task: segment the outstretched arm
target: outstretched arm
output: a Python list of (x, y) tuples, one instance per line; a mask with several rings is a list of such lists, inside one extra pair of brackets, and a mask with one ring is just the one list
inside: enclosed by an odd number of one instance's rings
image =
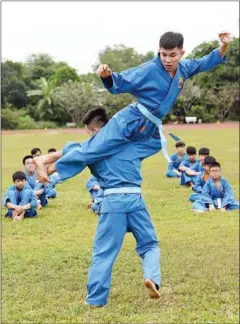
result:
[(111, 71), (107, 64), (103, 64), (98, 67), (97, 73), (101, 78), (105, 88), (111, 93), (113, 94), (126, 93), (132, 93), (133, 90), (135, 86), (134, 79), (134, 72), (136, 68), (126, 70), (120, 73), (114, 72)]
[(214, 50), (210, 53), (201, 58), (195, 59), (186, 59), (182, 60), (183, 68), (184, 66), (185, 78), (187, 79), (201, 72), (203, 72), (211, 69), (222, 63), (226, 63), (226, 56), (225, 56), (228, 46), (231, 41), (231, 35), (228, 33), (219, 33), (219, 38), (222, 44), (220, 47)]
[(222, 59), (225, 56), (227, 49), (232, 38), (230, 33), (222, 32), (224, 33), (219, 33), (219, 35), (218, 35), (221, 42), (222, 43), (219, 49)]

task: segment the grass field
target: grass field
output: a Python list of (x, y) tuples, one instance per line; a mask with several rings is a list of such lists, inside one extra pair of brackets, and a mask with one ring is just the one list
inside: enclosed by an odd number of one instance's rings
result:
[[(164, 177), (167, 164), (160, 152), (143, 163), (143, 192), (160, 241), (162, 258), (161, 265), (162, 276), (161, 299), (156, 301), (148, 299), (143, 283), (141, 263), (135, 252), (135, 243), (131, 234), (127, 234), (120, 254), (114, 267), (109, 302), (106, 307), (97, 309), (89, 308), (83, 304), (86, 294), (87, 273), (91, 258), (91, 249), (97, 221), (97, 217), (86, 208), (90, 198), (85, 188), (85, 183), (89, 175), (89, 170), (58, 186), (58, 197), (50, 202), (48, 207), (40, 211), (37, 219), (26, 219), (21, 224), (2, 217), (2, 323), (57, 323), (183, 323), (239, 323), (238, 312), (238, 296), (239, 281), (238, 276), (239, 244), (239, 211), (226, 213), (216, 212), (201, 215), (191, 214), (188, 198), (191, 189), (179, 187), (177, 180), (171, 180)], [(232, 185), (236, 199), (239, 199), (239, 144), (238, 128), (228, 129), (197, 129), (193, 131), (181, 128), (177, 133), (186, 143), (197, 147), (206, 146), (211, 148), (211, 155), (215, 156), (222, 164), (222, 172)], [(18, 133), (14, 135), (2, 135), (2, 189), (3, 193), (11, 183), (12, 172), (22, 169), (22, 157), (30, 152), (31, 148), (38, 146), (45, 152), (51, 147), (61, 148), (68, 140), (81, 140), (87, 137), (83, 134), (51, 133), (45, 132), (44, 134)], [(170, 153), (174, 152), (174, 142), (169, 138), (168, 145)]]

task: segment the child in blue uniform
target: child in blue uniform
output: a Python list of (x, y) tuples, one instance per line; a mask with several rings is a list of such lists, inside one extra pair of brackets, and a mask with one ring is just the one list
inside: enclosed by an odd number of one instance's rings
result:
[(47, 190), (47, 185), (45, 186), (37, 180), (37, 174), (35, 169), (35, 165), (33, 162), (33, 157), (32, 155), (28, 155), (23, 158), (23, 166), (24, 164), (26, 178), (29, 185), (31, 187), (39, 201), (38, 208), (46, 206), (48, 203), (47, 197), (47, 193), (48, 189)]
[(184, 159), (181, 163), (178, 169), (182, 172), (181, 173), (180, 185), (193, 187), (197, 177), (201, 172), (202, 171), (198, 170), (200, 166), (199, 162), (196, 158), (196, 148), (194, 147), (189, 146), (186, 150), (187, 154), (187, 158)]
[(198, 176), (194, 185), (192, 188), (192, 190), (196, 193), (191, 194), (189, 198), (190, 201), (193, 202), (199, 199), (200, 199), (203, 188), (206, 182), (209, 178), (210, 177), (209, 173), (209, 169), (212, 164), (216, 162), (216, 160), (215, 158), (211, 156), (207, 156), (204, 160), (203, 164), (204, 168), (205, 171), (204, 171)]
[(31, 189), (26, 180), (26, 176), (22, 171), (17, 171), (11, 176), (15, 185), (10, 186), (4, 196), (3, 204), (8, 210), (6, 217), (12, 217), (13, 220), (22, 220), (26, 217), (33, 217), (37, 216), (36, 208), (37, 206), (37, 200), (32, 189)]
[(179, 166), (181, 163), (187, 156), (185, 152), (185, 143), (181, 141), (178, 141), (175, 145), (177, 152), (175, 153), (170, 157), (171, 161), (170, 163), (169, 161), (168, 169), (166, 173), (166, 176), (170, 178), (179, 178), (181, 175), (181, 171), (179, 171)]
[(211, 165), (209, 170), (210, 178), (205, 184), (203, 188), (202, 194), (200, 194), (200, 198), (192, 204), (192, 211), (197, 212), (203, 212), (215, 210), (217, 209), (223, 211), (230, 211), (235, 209), (239, 209), (239, 202), (234, 199), (234, 195), (231, 187), (229, 183), (226, 179), (221, 176), (221, 168), (220, 163), (216, 162)]

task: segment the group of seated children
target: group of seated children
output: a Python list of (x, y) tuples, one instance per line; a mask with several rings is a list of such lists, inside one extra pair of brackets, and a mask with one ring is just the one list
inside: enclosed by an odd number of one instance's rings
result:
[(215, 158), (209, 155), (210, 152), (208, 148), (200, 148), (198, 152), (199, 159), (196, 159), (196, 147), (187, 147), (185, 154), (185, 143), (180, 141), (175, 144), (177, 152), (171, 156), (171, 161), (168, 166), (166, 176), (172, 178), (180, 178), (180, 185), (191, 187), (194, 193), (190, 195), (189, 199), (192, 203), (192, 211), (197, 212), (203, 212), (215, 210), (228, 211), (236, 209), (239, 209), (239, 202), (235, 200), (232, 189), (228, 181), (221, 176), (221, 165), (217, 162)]
[[(32, 158), (41, 155), (41, 151), (38, 147), (31, 150), (31, 154), (24, 157), (22, 161), (24, 167), (24, 171), (17, 171), (12, 175), (13, 185), (9, 187), (4, 196), (3, 200), (3, 204), (8, 210), (5, 216), (10, 217), (14, 220), (22, 220), (26, 217), (32, 217), (37, 216), (37, 211), (43, 207), (47, 206), (48, 200), (56, 197), (57, 193), (55, 189), (56, 184), (59, 183), (59, 178), (56, 173), (50, 176), (50, 180), (51, 182), (46, 185), (44, 185), (37, 180), (36, 168)], [(52, 148), (48, 150), (48, 154), (56, 151), (56, 149)]]

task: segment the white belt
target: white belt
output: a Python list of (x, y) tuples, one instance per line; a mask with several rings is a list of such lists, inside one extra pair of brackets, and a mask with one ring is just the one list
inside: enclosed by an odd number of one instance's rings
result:
[(139, 187), (122, 187), (120, 188), (112, 188), (104, 190), (104, 196), (106, 196), (112, 194), (118, 194), (123, 193), (130, 194), (134, 194), (138, 193), (137, 194), (141, 193), (141, 188)]

